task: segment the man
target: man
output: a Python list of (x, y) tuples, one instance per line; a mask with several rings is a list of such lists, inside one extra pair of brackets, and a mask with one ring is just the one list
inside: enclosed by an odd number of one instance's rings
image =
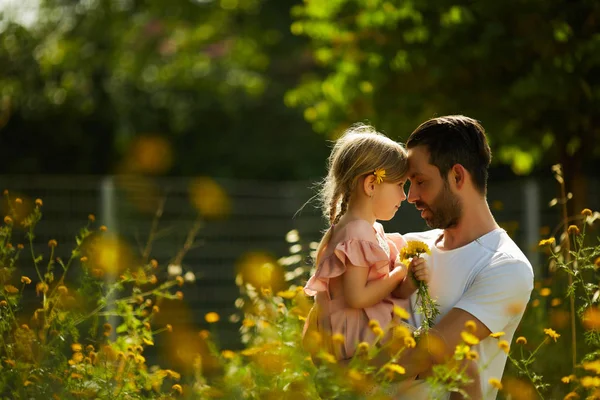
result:
[[(429, 352), (413, 348), (399, 363), (407, 368), (407, 376), (425, 377), (435, 363), (443, 363), (453, 355), (457, 345), (463, 343), (461, 332), (470, 330), (481, 342), (471, 348), (479, 354), (478, 362), (479, 375), (474, 374), (484, 399), (495, 399), (499, 390), (488, 383), (491, 378), (501, 380), (508, 355), (497, 346), (500, 339), (510, 342), (520, 321), (533, 288), (533, 270), (526, 257), (504, 230), (499, 227), (490, 211), (486, 198), (488, 172), (491, 156), (484, 129), (476, 120), (463, 116), (445, 116), (426, 121), (413, 132), (407, 141), (410, 188), (407, 200), (421, 212), (421, 216), (433, 230), (405, 235), (405, 240), (421, 240), (432, 249), (428, 261), (431, 271), (430, 294), (437, 301), (441, 314), (422, 343), (429, 343)], [(433, 397), (423, 379), (417, 379), (408, 391), (402, 395), (402, 399), (428, 399)], [(490, 333), (505, 332), (500, 338), (493, 338)], [(416, 325), (420, 325), (420, 315), (414, 314)], [(414, 311), (415, 299), (413, 294), (412, 305)]]

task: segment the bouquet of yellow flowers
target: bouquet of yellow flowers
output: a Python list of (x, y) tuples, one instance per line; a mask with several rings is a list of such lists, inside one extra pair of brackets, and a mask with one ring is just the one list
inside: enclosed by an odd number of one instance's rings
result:
[[(408, 270), (417, 287), (417, 312), (422, 313), (423, 319), (421, 329), (426, 332), (434, 323), (435, 319), (440, 313), (435, 300), (430, 297), (427, 282), (416, 280), (410, 269)], [(429, 247), (424, 243), (420, 241), (408, 241), (406, 246), (401, 249), (397, 261), (402, 262), (408, 269), (412, 258), (419, 257), (424, 254), (431, 254)]]

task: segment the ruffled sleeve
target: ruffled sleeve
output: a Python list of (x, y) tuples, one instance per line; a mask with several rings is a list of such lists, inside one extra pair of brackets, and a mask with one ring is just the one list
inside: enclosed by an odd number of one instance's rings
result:
[(397, 233), (392, 233), (388, 234), (385, 234), (388, 244), (390, 248), (390, 257), (392, 262), (391, 267), (392, 269), (395, 265), (395, 261), (399, 254), (401, 249), (407, 245), (406, 241), (401, 234)]
[[(329, 249), (325, 251), (323, 257), (320, 261), (315, 273), (309, 280), (304, 288), (306, 295), (313, 296), (320, 292), (327, 292), (329, 289), (329, 280), (343, 274), (346, 270), (347, 265), (369, 268), (368, 280), (377, 279), (389, 273), (390, 260), (388, 255), (384, 250), (377, 242), (373, 229), (365, 220), (363, 227), (353, 222), (345, 227), (345, 232), (341, 235), (342, 239), (333, 247), (333, 251)], [(364, 232), (365, 224), (368, 229)]]

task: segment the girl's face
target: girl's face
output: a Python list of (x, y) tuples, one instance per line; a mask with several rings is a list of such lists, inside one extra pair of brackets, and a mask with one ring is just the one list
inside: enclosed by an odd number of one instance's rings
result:
[(392, 219), (402, 203), (406, 198), (404, 187), (406, 180), (402, 180), (402, 181), (394, 183), (383, 182), (375, 185), (375, 190), (373, 193), (372, 205), (373, 203), (373, 211), (377, 220), (382, 220), (386, 221)]

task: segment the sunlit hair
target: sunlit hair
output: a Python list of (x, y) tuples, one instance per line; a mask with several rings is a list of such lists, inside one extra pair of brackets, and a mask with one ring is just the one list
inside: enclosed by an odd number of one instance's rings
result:
[[(403, 146), (378, 132), (371, 126), (359, 124), (351, 127), (336, 141), (328, 161), (328, 174), (320, 184), (319, 197), (324, 215), (331, 225), (335, 225), (346, 212), (351, 195), (359, 181), (360, 177), (375, 173), (376, 169), (385, 169), (385, 175), (384, 182), (394, 183), (399, 182), (404, 178), (408, 170), (407, 153)], [(317, 263), (320, 256), (329, 241), (332, 230), (328, 229), (318, 247), (317, 254)]]

